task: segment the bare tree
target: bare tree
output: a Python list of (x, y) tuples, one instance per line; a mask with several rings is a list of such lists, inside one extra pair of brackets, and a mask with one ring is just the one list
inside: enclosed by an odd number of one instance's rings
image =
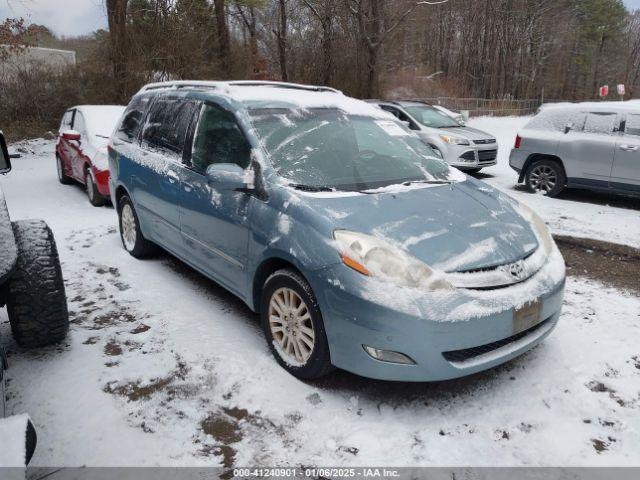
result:
[(288, 81), (289, 78), (287, 66), (287, 24), (288, 16), (287, 18), (286, 0), (278, 0), (278, 26), (273, 32), (277, 41), (279, 62), (281, 77), (282, 81)]
[(322, 53), (321, 74), (321, 83), (328, 86), (332, 83), (334, 68), (333, 35), (333, 24), (336, 11), (336, 0), (301, 0), (304, 4), (319, 22), (322, 30), (321, 49)]
[(379, 62), (380, 52), (384, 44), (403, 22), (418, 6), (444, 3), (448, 0), (438, 1), (413, 1), (406, 3), (404, 7), (394, 14), (388, 10), (397, 8), (396, 1), (389, 7), (388, 2), (383, 2), (379, 0), (345, 0), (348, 8), (357, 21), (359, 36), (366, 53), (366, 63), (367, 69), (364, 96), (371, 98), (378, 95), (379, 85)]
[(128, 0), (106, 0), (106, 4), (111, 48), (111, 61), (117, 94), (124, 99), (128, 94), (127, 78), (128, 74), (127, 65), (128, 51), (127, 30), (126, 26), (127, 16)]
[(228, 78), (231, 74), (231, 56), (229, 30), (226, 17), (225, 0), (214, 0), (214, 7), (216, 22), (216, 28), (218, 44), (218, 58), (224, 75)]

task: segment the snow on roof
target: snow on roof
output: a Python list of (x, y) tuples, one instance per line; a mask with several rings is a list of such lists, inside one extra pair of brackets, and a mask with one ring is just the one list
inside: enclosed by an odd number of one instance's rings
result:
[(346, 96), (341, 92), (329, 87), (308, 85), (280, 82), (254, 81), (233, 81), (227, 82), (205, 81), (176, 81), (151, 84), (147, 85), (141, 89), (139, 94), (150, 90), (190, 88), (210, 88), (215, 93), (227, 96), (231, 99), (242, 103), (248, 108), (336, 108), (351, 114), (382, 118), (389, 118), (389, 114), (372, 105), (360, 100)]
[(604, 111), (613, 109), (616, 110), (626, 110), (631, 109), (636, 110), (640, 109), (640, 101), (636, 100), (631, 100), (627, 101), (616, 101), (584, 102), (568, 102), (548, 103), (541, 105), (540, 110), (551, 110), (555, 109), (560, 110), (564, 109)]
[(109, 137), (115, 128), (117, 123), (121, 117), (126, 107), (122, 106), (108, 105), (80, 105), (75, 108), (83, 114), (87, 131), (91, 135), (96, 136), (104, 136)]

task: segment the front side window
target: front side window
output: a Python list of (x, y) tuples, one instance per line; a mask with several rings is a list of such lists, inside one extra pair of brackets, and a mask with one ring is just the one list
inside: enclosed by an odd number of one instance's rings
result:
[(416, 106), (406, 106), (404, 107), (407, 112), (420, 123), (425, 126), (433, 128), (443, 128), (462, 127), (459, 123), (450, 117), (444, 114), (438, 110), (430, 106), (424, 105), (418, 105)]
[(202, 108), (194, 135), (191, 163), (192, 168), (199, 172), (204, 173), (209, 165), (216, 163), (227, 163), (236, 164), (243, 168), (249, 167), (251, 147), (239, 126), (233, 114), (215, 105), (205, 104)]
[(60, 128), (60, 132), (63, 132), (72, 128), (73, 116), (74, 110), (70, 110), (65, 113), (65, 114), (62, 119)]
[(188, 130), (195, 110), (198, 105), (196, 102), (179, 98), (163, 97), (159, 97), (151, 108), (143, 133), (143, 140), (150, 145), (178, 154), (182, 153), (186, 140)]
[(317, 188), (331, 188), (354, 191), (372, 189), (412, 181), (448, 181), (452, 176), (451, 171), (445, 163), (438, 159), (434, 151), (398, 121), (349, 114), (337, 109), (300, 109), (268, 108), (250, 110), (253, 125), (278, 174), (293, 184)]
[(587, 113), (583, 131), (586, 133), (602, 134), (611, 135), (616, 131), (615, 126), (616, 126), (617, 114), (615, 113), (591, 112)]
[(138, 138), (138, 137), (147, 108), (152, 97), (147, 95), (145, 96), (139, 96), (132, 99), (123, 115), (122, 121), (116, 133), (116, 135), (119, 139), (131, 142)]
[(80, 111), (76, 112), (75, 118), (73, 122), (73, 129), (79, 133), (83, 135), (85, 135), (86, 131), (86, 127), (84, 117)]
[(640, 136), (640, 114), (628, 114), (626, 118), (625, 127), (625, 135)]

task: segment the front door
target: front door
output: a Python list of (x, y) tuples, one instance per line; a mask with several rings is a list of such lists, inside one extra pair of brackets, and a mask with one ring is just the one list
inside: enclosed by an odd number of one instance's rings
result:
[(615, 154), (610, 183), (611, 188), (623, 191), (628, 191), (632, 193), (640, 193), (640, 113), (629, 113), (626, 117), (624, 132), (617, 140)]
[(607, 188), (613, 162), (619, 116), (615, 113), (603, 112), (587, 112), (582, 130), (578, 127), (574, 130), (568, 132), (562, 142), (560, 149), (560, 156), (567, 166), (567, 174), (571, 179), (588, 186)]
[(181, 227), (185, 248), (197, 263), (199, 268), (226, 287), (242, 297), (246, 294), (246, 269), (248, 237), (247, 212), (253, 197), (241, 192), (222, 190), (207, 182), (205, 174), (207, 167), (214, 163), (233, 163), (247, 169), (250, 162), (250, 146), (236, 120), (233, 114), (215, 104), (206, 103), (202, 106), (193, 137), (192, 154), (185, 160), (187, 165), (181, 196), (182, 215)]

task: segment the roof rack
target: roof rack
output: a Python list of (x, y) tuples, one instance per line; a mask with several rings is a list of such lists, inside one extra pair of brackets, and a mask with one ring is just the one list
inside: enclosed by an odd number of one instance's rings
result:
[(284, 88), (309, 91), (324, 92), (343, 93), (340, 91), (331, 87), (321, 86), (305, 85), (285, 82), (245, 80), (237, 81), (193, 81), (181, 80), (179, 81), (172, 81), (160, 82), (148, 84), (142, 87), (139, 93), (146, 92), (151, 90), (164, 89), (197, 88), (209, 88), (213, 89), (231, 86), (243, 86), (252, 87), (259, 86), (279, 88)]

